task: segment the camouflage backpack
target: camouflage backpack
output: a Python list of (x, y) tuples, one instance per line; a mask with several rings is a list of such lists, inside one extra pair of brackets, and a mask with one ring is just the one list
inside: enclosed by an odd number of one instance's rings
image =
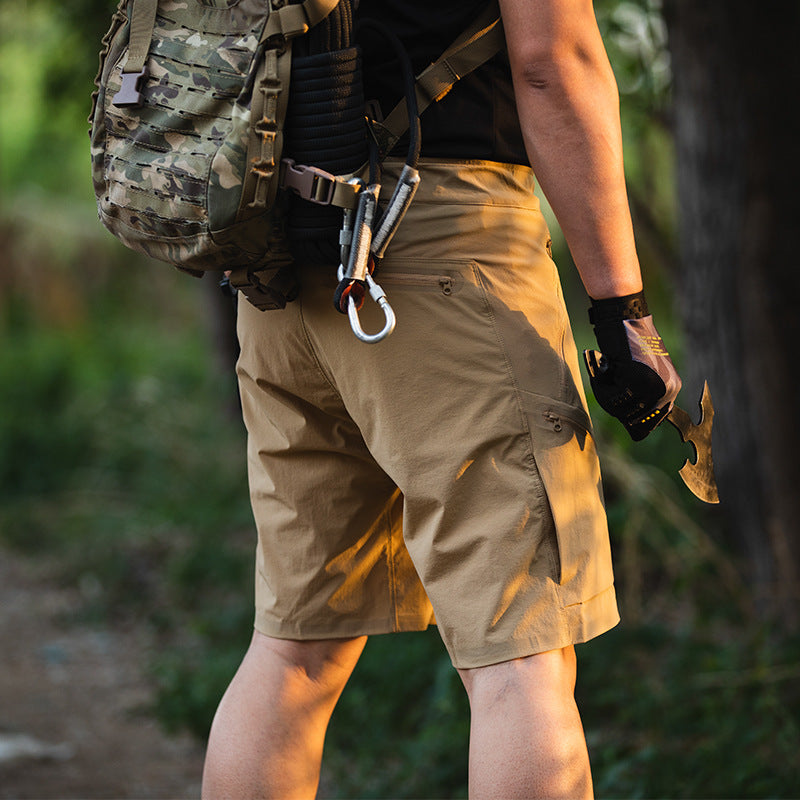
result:
[[(211, 270), (232, 270), (231, 283), (259, 308), (282, 308), (295, 294), (292, 258), (286, 239), (285, 203), (275, 202), (281, 187), (317, 206), (331, 206), (352, 217), (366, 194), (364, 182), (353, 178), (357, 170), (334, 174), (282, 158), (292, 62), (292, 45), (337, 10), (341, 0), (120, 0), (102, 47), (90, 122), (92, 170), (99, 215), (104, 225), (128, 247), (196, 275)], [(416, 92), (422, 107), (444, 95), (457, 80), (494, 54), (503, 42), (495, 8), (468, 30), (418, 79)], [(383, 124), (375, 123), (372, 140), (381, 142), (383, 156), (403, 134), (413, 113), (401, 102)], [(362, 108), (357, 109), (366, 153), (367, 131)]]

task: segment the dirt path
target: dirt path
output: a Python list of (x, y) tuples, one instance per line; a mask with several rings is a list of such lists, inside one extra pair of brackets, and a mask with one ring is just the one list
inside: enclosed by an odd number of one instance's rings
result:
[(31, 561), (0, 548), (0, 798), (106, 798), (187, 798), (199, 796), (203, 749), (191, 739), (166, 737), (155, 722), (139, 710), (151, 699), (143, 669), (146, 659), (147, 637), (144, 631), (80, 626), (65, 621), (81, 602), (78, 592), (55, 587)]

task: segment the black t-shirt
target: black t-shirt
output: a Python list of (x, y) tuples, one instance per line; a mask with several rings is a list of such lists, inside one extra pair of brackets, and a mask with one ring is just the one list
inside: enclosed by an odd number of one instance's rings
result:
[[(502, 51), (459, 82), (440, 102), (432, 104), (421, 116), (422, 134), (422, 155), (426, 157), (484, 159), (512, 163), (528, 163), (520, 130), (507, 55)], [(375, 18), (394, 31), (406, 47), (416, 75), (438, 58), (485, 7), (485, 0), (361, 0), (355, 18)], [(385, 115), (403, 98), (403, 84), (399, 63), (383, 37), (366, 33), (358, 37), (364, 56), (365, 95), (368, 100), (377, 100)], [(396, 152), (405, 154), (401, 144)]]

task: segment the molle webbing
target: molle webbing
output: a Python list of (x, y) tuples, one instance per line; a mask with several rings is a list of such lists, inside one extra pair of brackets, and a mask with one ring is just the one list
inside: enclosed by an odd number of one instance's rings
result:
[[(339, 0), (304, 0), (304, 2), (271, 9), (262, 36), (262, 42), (277, 36), (288, 40), (306, 33), (312, 28), (325, 19), (338, 4)], [(129, 0), (130, 33), (127, 62), (123, 74), (140, 73), (145, 68), (153, 33), (158, 5), (158, 0)]]

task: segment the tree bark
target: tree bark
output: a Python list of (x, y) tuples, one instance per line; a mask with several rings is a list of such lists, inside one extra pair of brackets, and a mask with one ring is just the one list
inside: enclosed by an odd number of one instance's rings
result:
[(780, 613), (788, 624), (797, 627), (800, 565), (800, 428), (797, 423), (798, 375), (794, 361), (795, 343), (800, 341), (800, 315), (797, 307), (800, 276), (794, 244), (800, 212), (797, 187), (800, 128), (795, 108), (795, 80), (800, 71), (800, 9), (794, 4), (763, 3), (756, 8), (742, 0), (667, 0), (665, 7), (674, 75), (674, 113), (681, 237), (680, 303), (691, 360), (686, 388), (699, 397), (702, 377), (708, 377), (716, 408), (714, 456), (727, 533), (745, 557), (760, 609)]

